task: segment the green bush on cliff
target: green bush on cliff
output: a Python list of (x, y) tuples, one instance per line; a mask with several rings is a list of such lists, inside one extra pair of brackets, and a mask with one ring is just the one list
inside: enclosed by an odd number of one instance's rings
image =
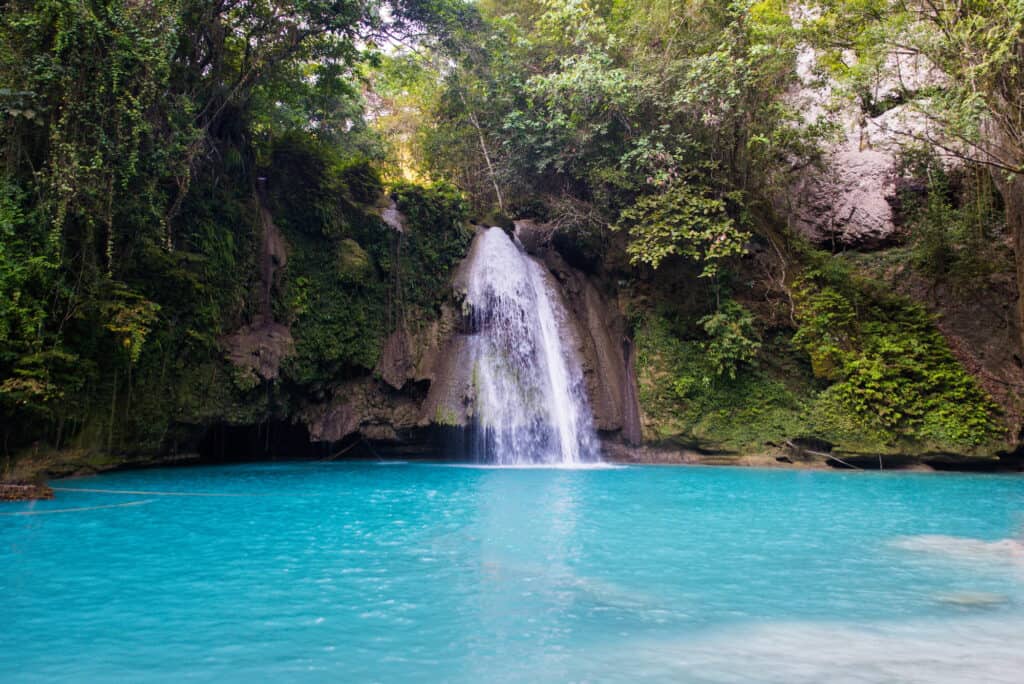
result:
[(283, 371), (289, 380), (303, 386), (338, 380), (373, 369), (386, 332), (388, 296), (388, 279), (369, 254), (387, 252), (390, 241), (390, 229), (373, 216), (363, 215), (360, 221), (360, 232), (365, 240), (374, 240), (366, 248), (351, 237), (336, 239), (291, 226), (291, 222), (282, 222), (289, 249), (289, 257), (283, 280), (284, 288), (280, 319), (290, 321), (295, 342), (295, 353), (284, 362)]
[(919, 146), (908, 146), (901, 151), (898, 168), (900, 176), (897, 198), (901, 217), (907, 227), (911, 249), (911, 263), (917, 271), (933, 279), (950, 281), (956, 286), (969, 289), (982, 279), (1002, 267), (1005, 256), (1000, 248), (1000, 236), (1006, 225), (999, 207), (999, 200), (989, 169), (977, 164), (965, 164), (954, 169), (933, 150)]
[(727, 303), (718, 314), (702, 318), (705, 336), (697, 334), (690, 319), (645, 311), (636, 327), (638, 381), (648, 435), (658, 439), (679, 439), (704, 445), (746, 450), (800, 436), (816, 436), (852, 449), (923, 451), (933, 449), (971, 449), (995, 445), (1001, 437), (998, 408), (957, 361), (932, 319), (922, 307), (876, 288), (831, 259), (824, 258), (798, 282), (795, 293), (798, 328), (792, 338), (778, 332), (756, 345), (749, 314), (736, 303)]
[(820, 426), (846, 433), (853, 428), (885, 444), (905, 442), (943, 446), (969, 447), (991, 443), (999, 439), (998, 408), (957, 361), (926, 310), (910, 301), (881, 291), (850, 274), (838, 279), (835, 272), (808, 271), (795, 289), (799, 327), (793, 341), (810, 356), (815, 375), (832, 383), (816, 400), (813, 412)]
[(261, 169), (261, 177), (265, 178), (276, 220), (288, 222), (293, 229), (319, 233), (328, 237), (337, 237), (345, 233), (352, 222), (358, 221), (362, 206), (373, 204), (383, 191), (379, 174), (369, 161), (361, 157), (349, 158), (343, 157), (337, 148), (322, 144), (301, 131), (292, 131), (278, 139), (270, 152), (268, 164)]
[(761, 345), (754, 327), (754, 319), (750, 312), (734, 301), (726, 300), (715, 312), (700, 319), (700, 323), (709, 338), (703, 347), (706, 359), (713, 367), (717, 375), (728, 375), (730, 379), (736, 380), (737, 371), (742, 365), (752, 363), (756, 357)]

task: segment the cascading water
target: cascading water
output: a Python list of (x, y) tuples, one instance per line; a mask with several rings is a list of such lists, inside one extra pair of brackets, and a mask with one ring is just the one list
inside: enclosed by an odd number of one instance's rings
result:
[(470, 309), (475, 332), (469, 343), (475, 394), (473, 423), (477, 461), (506, 465), (534, 464), (573, 465), (599, 461), (599, 449), (586, 396), (580, 363), (565, 331), (566, 312), (547, 271), (499, 228), (487, 228), (478, 238), (475, 257), (468, 275), (466, 301)]

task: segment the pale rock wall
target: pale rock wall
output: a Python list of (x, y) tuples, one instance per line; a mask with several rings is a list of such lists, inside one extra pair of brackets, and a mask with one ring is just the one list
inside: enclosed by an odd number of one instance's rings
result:
[[(789, 94), (788, 99), (809, 124), (828, 117), (839, 129), (839, 139), (825, 145), (819, 162), (794, 169), (789, 182), (776, 198), (776, 208), (794, 230), (815, 244), (838, 251), (847, 248), (876, 249), (898, 242), (900, 235), (893, 205), (897, 192), (896, 186), (898, 157), (902, 148), (918, 140), (935, 137), (925, 116), (906, 104), (898, 104), (873, 117), (854, 104), (843, 105), (837, 112), (832, 110), (834, 84), (815, 75), (815, 52), (807, 47), (798, 57), (797, 70), (801, 85)], [(901, 92), (914, 92), (924, 85), (938, 83), (942, 78), (927, 64), (894, 56), (890, 65), (899, 78), (881, 84), (871, 95), (876, 102), (896, 102)], [(947, 164), (956, 163), (952, 156), (946, 156)]]

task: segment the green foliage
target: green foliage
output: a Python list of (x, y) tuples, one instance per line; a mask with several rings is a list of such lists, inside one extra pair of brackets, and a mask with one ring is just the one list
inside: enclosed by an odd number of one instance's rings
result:
[(38, 348), (42, 341), (47, 311), (46, 296), (55, 282), (56, 256), (46, 243), (44, 234), (36, 228), (34, 221), (24, 213), (25, 194), (7, 179), (0, 179), (0, 363), (9, 363), (14, 353)]
[(429, 187), (404, 184), (396, 186), (391, 190), (399, 209), (406, 217), (406, 233), (398, 237), (399, 249), (392, 258), (383, 260), (388, 270), (397, 272), (401, 285), (400, 302), (402, 306), (419, 308), (430, 314), (436, 312), (440, 302), (447, 294), (448, 278), (452, 268), (465, 256), (473, 233), (466, 225), (467, 207), (465, 199), (458, 189), (448, 184), (439, 183)]
[[(320, 392), (325, 384), (372, 371), (386, 335), (431, 319), (447, 295), (448, 276), (472, 239), (465, 217), (524, 207), (556, 225), (553, 241), (573, 264), (629, 279), (624, 254), (636, 265), (701, 270), (720, 295), (753, 233), (771, 222), (770, 202), (792, 164), (810, 158), (819, 129), (804, 126), (782, 97), (795, 82), (795, 56), (803, 40), (816, 44), (826, 65), (875, 112), (906, 98), (987, 162), (1019, 174), (1022, 7), (1018, 0), (984, 0), (919, 7), (873, 0), (823, 0), (798, 29), (780, 0), (608, 2), (585, 0), (448, 0), (256, 2), (8, 0), (0, 17), (0, 395), (5, 439), (91, 442), (115, 449), (171, 444), (189, 422), (259, 420)], [(797, 287), (798, 348), (810, 356), (811, 371), (794, 361), (795, 381), (777, 363), (797, 355), (768, 333), (760, 340), (751, 312), (727, 298), (713, 314), (674, 325), (650, 312), (638, 329), (645, 408), (679, 433), (749, 445), (768, 435), (794, 435), (802, 421), (820, 431), (883, 443), (983, 444), (997, 433), (992, 405), (961, 369), (924, 313), (823, 264)], [(984, 273), (985, 246), (996, 241), (994, 192), (973, 166), (960, 178), (929, 161), (909, 161), (907, 178), (926, 178), (926, 191), (904, 197), (917, 267), (937, 277), (948, 271), (965, 282)], [(274, 319), (290, 324), (297, 346), (276, 384), (231, 368), (223, 359), (222, 339), (264, 313), (258, 257), (263, 224), (272, 219), (286, 238), (287, 256), (271, 289)], [(951, 78), (941, 88), (877, 96), (894, 45), (924, 56)], [(379, 220), (383, 168), (406, 222), (402, 233)], [(987, 148), (981, 122), (994, 126), (1000, 145)], [(416, 50), (394, 47), (411, 34)]]
[(739, 229), (727, 210), (726, 199), (714, 197), (708, 188), (681, 180), (673, 183), (658, 194), (644, 195), (632, 206), (622, 211), (617, 228), (627, 228), (632, 239), (628, 252), (633, 263), (646, 263), (656, 268), (669, 256), (682, 254), (703, 264), (702, 277), (713, 277), (719, 272), (721, 261), (744, 253), (744, 245), (750, 234)]
[[(511, 204), (526, 204), (538, 196), (546, 198), (548, 217), (561, 225), (576, 225), (581, 213), (602, 226), (616, 223), (637, 225), (635, 259), (658, 264), (668, 252), (706, 249), (690, 246), (718, 228), (708, 239), (743, 232), (731, 224), (770, 180), (769, 168), (783, 155), (802, 155), (808, 150), (794, 114), (777, 99), (794, 77), (795, 37), (785, 5), (778, 2), (693, 3), (684, 7), (670, 0), (647, 3), (595, 3), (576, 0), (482, 5), (485, 23), (466, 32), (464, 40), (478, 48), (464, 52), (455, 71), (442, 62), (435, 68), (446, 87), (436, 101), (427, 103), (431, 124), (423, 153), (431, 171), (460, 181), (478, 210), (496, 202), (495, 183)], [(650, 214), (663, 215), (658, 227), (643, 232), (644, 220)], [(680, 210), (687, 215), (677, 219), (671, 215)]]
[[(636, 329), (637, 359), (640, 399), (652, 437), (744, 450), (801, 436), (816, 436), (852, 449), (917, 451), (990, 447), (1002, 438), (997, 408), (957, 362), (929, 316), (919, 307), (897, 298), (868, 290), (850, 274), (825, 271), (806, 274), (798, 291), (799, 328), (791, 341), (776, 335), (755, 350), (741, 343), (741, 354), (756, 353), (756, 366), (748, 362), (735, 366), (735, 374), (724, 373), (713, 339), (693, 339), (686, 327), (662, 315), (646, 312)], [(722, 321), (747, 318), (738, 305), (731, 303), (732, 313), (715, 314)], [(802, 354), (810, 355), (811, 368), (801, 361)]]
[(988, 170), (976, 165), (965, 165), (952, 171), (929, 148), (905, 147), (900, 158), (901, 190), (898, 197), (902, 216), (909, 233), (912, 250), (912, 263), (916, 270), (935, 280), (947, 280), (967, 290), (997, 268), (1002, 258), (997, 246), (1004, 225), (991, 176)]
[(737, 376), (737, 370), (745, 364), (753, 363), (761, 346), (754, 324), (753, 316), (744, 308), (734, 301), (728, 300), (722, 304), (716, 312), (700, 319), (699, 323), (703, 328), (709, 339), (704, 346), (705, 357), (714, 369), (717, 375), (728, 375), (730, 379), (735, 380)]
[(159, 305), (130, 290), (122, 283), (112, 283), (112, 296), (103, 305), (104, 318), (106, 319), (105, 328), (114, 334), (118, 339), (120, 344), (126, 351), (129, 359), (132, 363), (137, 362), (160, 309)]
[(434, 316), (448, 293), (447, 284), (451, 269), (465, 254), (472, 233), (465, 227), (465, 200), (455, 188), (441, 183), (430, 188), (405, 184), (394, 187), (392, 194), (406, 218), (404, 234), (396, 232), (368, 210), (346, 212), (345, 236), (339, 239), (306, 229), (302, 220), (320, 221), (301, 210), (298, 215), (283, 213), (280, 221), (291, 249), (285, 280), (283, 311), (293, 319), (292, 331), (296, 341), (296, 354), (285, 362), (284, 371), (289, 380), (300, 386), (310, 387), (367, 372), (375, 367), (386, 335), (399, 325), (414, 324)]
[[(951, 140), (956, 154), (1019, 178), (1024, 172), (1024, 129), (1020, 125), (1020, 112), (1024, 104), (1024, 69), (1020, 68), (1024, 49), (1024, 4), (1019, 0), (967, 0), (963, 2), (902, 3), (885, 0), (818, 0), (810, 4), (802, 35), (822, 53), (821, 64), (849, 93), (860, 97), (864, 109), (876, 115), (886, 108), (885, 99), (901, 102), (927, 117), (930, 125), (925, 141), (949, 149)], [(942, 79), (918, 79), (917, 70), (942, 74)]]
[(428, 187), (411, 184), (397, 184), (390, 190), (400, 209), (409, 221), (409, 226), (414, 230), (437, 230), (462, 229), (466, 218), (467, 210), (465, 199), (457, 187), (446, 183), (438, 183)]
[[(356, 241), (350, 238), (346, 238), (338, 244), (338, 265), (339, 273), (342, 279), (353, 284), (363, 282), (368, 278), (375, 277), (374, 265), (370, 256)], [(300, 303), (304, 311), (308, 308)]]
[(815, 375), (833, 383), (818, 398), (814, 411), (826, 427), (858, 425), (861, 431), (888, 445), (902, 441), (969, 447), (992, 443), (1000, 438), (997, 407), (958, 363), (929, 315), (919, 305), (883, 292), (851, 276), (839, 281), (834, 275), (815, 270), (804, 275), (797, 288), (797, 313), (800, 326), (793, 342), (810, 355)]
[[(292, 248), (285, 282), (284, 299), (286, 308), (294, 317), (292, 332), (296, 342), (295, 354), (284, 362), (283, 371), (288, 380), (302, 386), (317, 386), (332, 380), (343, 379), (374, 368), (386, 331), (388, 290), (383, 274), (374, 271), (369, 277), (356, 281), (351, 278), (351, 271), (342, 268), (331, 244), (325, 243), (324, 239), (290, 231), (286, 235)], [(380, 225), (381, 232), (388, 229)]]
[(82, 389), (84, 375), (80, 360), (76, 355), (57, 350), (46, 350), (23, 355), (18, 358), (9, 374), (0, 385), (0, 403), (8, 412), (34, 420), (39, 418), (48, 419), (53, 417), (57, 407), (71, 395)]
[(260, 172), (269, 188), (271, 206), (280, 219), (304, 230), (317, 232), (328, 237), (336, 237), (345, 232), (350, 221), (357, 220), (361, 205), (373, 204), (384, 191), (379, 176), (368, 160), (361, 158), (343, 159), (336, 148), (321, 143), (298, 131), (291, 131), (277, 140), (271, 150), (268, 163)]
[(640, 404), (649, 422), (648, 436), (657, 439), (680, 439), (708, 447), (722, 447), (742, 450), (763, 448), (766, 442), (779, 442), (807, 430), (803, 410), (809, 391), (800, 368), (787, 368), (777, 375), (764, 368), (747, 365), (732, 375), (720, 372), (720, 366), (707, 351), (708, 341), (686, 339), (684, 331), (663, 316), (648, 312), (636, 330), (637, 362)]
[[(300, 320), (323, 314), (332, 325), (310, 326), (328, 354), (319, 371), (355, 364), (372, 367), (389, 297), (373, 258), (351, 235), (365, 233), (366, 209), (383, 191), (374, 163), (383, 153), (378, 137), (367, 127), (358, 65), (375, 61), (375, 40), (443, 28), (461, 2), (405, 0), (387, 3), (323, 0), (294, 3), (240, 2), (214, 3), (196, 0), (83, 2), (10, 0), (0, 13), (0, 399), (4, 445), (13, 449), (35, 439), (121, 450), (140, 444), (152, 449), (174, 443), (174, 424), (211, 419), (251, 419), (270, 410), (269, 391), (256, 392), (245, 382), (232, 382), (219, 345), (224, 335), (253, 320), (259, 305), (256, 257), (261, 224), (256, 207), (270, 205), (290, 232), (308, 231), (310, 251), (320, 251), (303, 265), (307, 296), (296, 304)], [(332, 331), (347, 334), (334, 349)]]

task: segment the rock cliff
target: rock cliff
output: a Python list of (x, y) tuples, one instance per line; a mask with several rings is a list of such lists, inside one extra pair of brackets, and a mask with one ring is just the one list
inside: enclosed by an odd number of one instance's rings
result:
[[(308, 405), (300, 414), (313, 441), (338, 442), (354, 436), (385, 444), (429, 441), (437, 434), (436, 428), (464, 428), (472, 418), (473, 378), (467, 351), (467, 337), (473, 334), (461, 309), (468, 268), (478, 256), (477, 239), (452, 277), (450, 296), (435, 319), (398, 327), (386, 339), (374, 376), (335, 384), (328, 401)], [(614, 299), (599, 278), (569, 266), (551, 242), (551, 227), (526, 221), (516, 223), (516, 231), (528, 253), (543, 264), (559, 287), (568, 316), (564, 335), (575, 345), (582, 361), (588, 394), (597, 429), (610, 438), (620, 438), (627, 442), (638, 442), (639, 424), (635, 382), (631, 364), (631, 343), (626, 333), (626, 325)]]

